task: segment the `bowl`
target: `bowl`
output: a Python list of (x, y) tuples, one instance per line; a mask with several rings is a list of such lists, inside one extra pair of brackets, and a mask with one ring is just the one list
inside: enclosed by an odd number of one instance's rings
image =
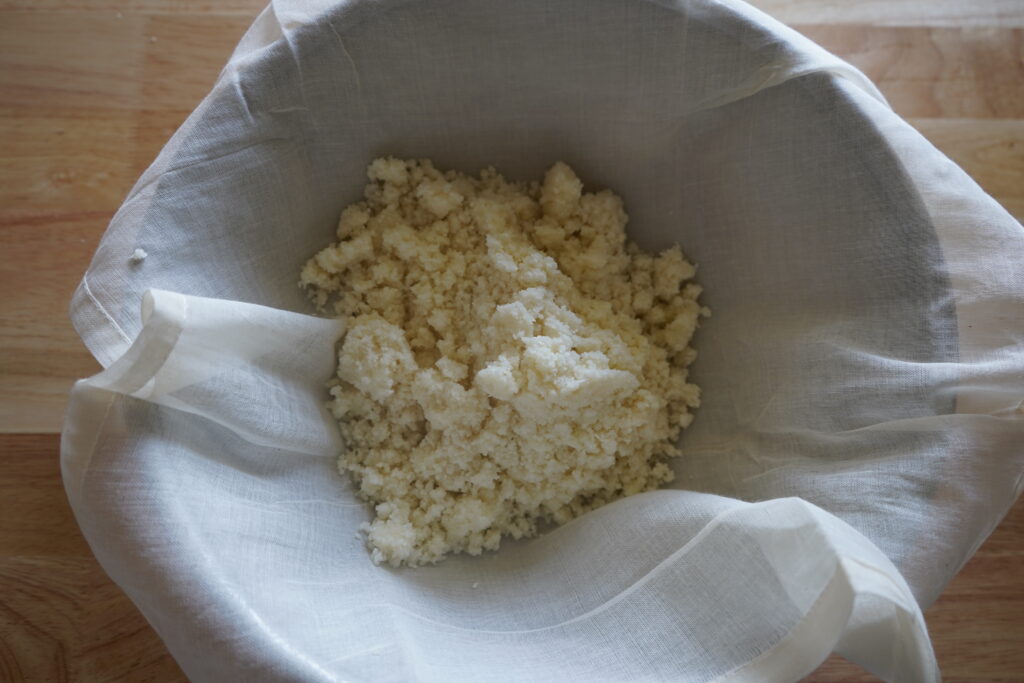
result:
[[(935, 673), (920, 615), (1005, 513), (1021, 487), (1020, 367), (1024, 232), (1011, 217), (892, 111), (863, 74), (743, 2), (606, 0), (273, 2), (248, 31), (211, 92), (141, 178), (115, 216), (72, 302), (72, 321), (105, 371), (74, 388), (61, 450), (65, 482), (77, 518), (100, 562), (145, 614), (190, 677), (319, 680), (732, 679), (799, 676), (835, 648), (884, 675), (926, 679)], [(331, 240), (339, 211), (359, 197), (368, 160), (384, 154), (432, 159), (438, 166), (472, 172), (491, 164), (513, 179), (533, 179), (558, 159), (573, 165), (589, 188), (612, 188), (625, 199), (631, 237), (650, 250), (680, 243), (695, 262), (713, 317), (698, 334), (694, 380), (704, 388), (704, 403), (683, 441), (672, 488), (616, 502), (530, 542), (506, 543), (498, 554), (452, 558), (435, 567), (399, 571), (373, 566), (357, 531), (370, 514), (333, 467), (341, 443), (321, 405), (340, 326), (313, 316), (296, 279), (304, 261)], [(902, 650), (873, 647), (880, 633), (906, 644)]]

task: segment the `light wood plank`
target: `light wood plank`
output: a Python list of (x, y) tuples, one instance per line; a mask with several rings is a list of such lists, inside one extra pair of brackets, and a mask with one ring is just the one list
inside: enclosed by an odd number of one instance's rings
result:
[(91, 556), (91, 551), (79, 532), (66, 498), (60, 476), (59, 455), (59, 438), (55, 435), (0, 435), (0, 500), (6, 501), (0, 508), (0, 562), (25, 557), (52, 559), (63, 557), (83, 558)]
[(253, 18), (269, 4), (269, 0), (0, 0), (0, 11), (13, 12), (38, 12), (42, 13), (65, 12), (88, 12), (92, 14), (131, 15), (199, 15), (204, 16), (235, 15)]
[(811, 675), (805, 678), (802, 683), (883, 683), (882, 679), (851, 663), (839, 655), (832, 655)]
[(160, 640), (126, 597), (106, 576), (92, 557), (54, 559), (31, 557), (0, 560), (0, 585), (5, 586), (0, 601), (0, 679), (7, 681), (99, 681), (142, 680), (175, 682), (187, 680)]
[[(66, 316), (67, 301), (119, 200), (193, 106), (205, 95), (231, 50), (265, 0), (0, 0), (0, 293), (0, 430), (57, 431), (71, 382), (98, 369), (73, 332)], [(1018, 218), (1024, 216), (1021, 30), (1024, 25), (1024, 3), (1019, 0), (860, 0), (754, 0), (756, 4), (857, 64), (878, 81), (895, 108), (964, 168)], [(57, 475), (57, 436), (0, 436), (0, 606), (0, 680), (184, 680), (145, 621), (95, 564), (74, 524)], [(1017, 681), (1024, 664), (1018, 652), (1024, 629), (1021, 590), (1024, 507), (1019, 504), (926, 616), (947, 683)], [(877, 681), (838, 658), (832, 658), (808, 681)]]
[(67, 313), (70, 297), (91, 257), (113, 211), (83, 211), (61, 214), (36, 212), (15, 214), (10, 211), (0, 213), (0, 291), (20, 294), (0, 297), (0, 319), (3, 323), (0, 339), (0, 432), (54, 432), (60, 430), (67, 393), (75, 379), (95, 374), (99, 366), (82, 344), (71, 326)]
[(71, 294), (81, 278), (112, 215), (140, 173), (147, 167), (188, 113), (184, 111), (75, 110), (50, 108), (38, 113), (15, 108), (0, 109), (0, 253), (0, 291), (23, 294), (0, 297), (0, 428), (7, 432), (58, 432), (61, 428), (67, 395), (74, 380), (94, 374), (99, 368), (70, 325), (67, 312)]
[(37, 213), (99, 211), (112, 212), (120, 206), (129, 189), (188, 115), (186, 109), (138, 110), (116, 109), (74, 109), (49, 107), (39, 110), (0, 106), (0, 185), (0, 215), (9, 223), (18, 216), (32, 217)]
[(132, 163), (132, 142), (137, 124), (137, 112), (115, 110), (33, 110), (5, 108), (0, 110), (0, 198), (0, 212), (10, 213), (12, 209), (50, 211), (110, 211), (120, 204), (136, 175)]
[[(0, 370), (3, 374), (0, 384), (0, 428), (4, 433), (21, 434), (38, 434), (51, 433), (62, 428), (64, 411), (75, 379), (92, 375), (99, 371), (100, 367), (83, 348), (75, 355), (74, 364), (78, 367), (67, 370), (63, 376), (43, 376), (34, 368), (28, 372), (14, 372), (4, 368)], [(15, 344), (5, 344), (0, 353), (23, 359), (30, 360), (33, 354), (27, 353)]]
[[(7, 105), (144, 109), (190, 109), (206, 94), (250, 19), (245, 16), (127, 16), (119, 20), (110, 15), (35, 12), (9, 14), (0, 28), (0, 84)], [(1024, 30), (999, 28), (908, 28), (798, 24), (796, 28), (866, 72), (877, 83), (900, 114), (913, 117), (1018, 118), (1024, 116)], [(32, 54), (32, 46), (45, 43), (54, 48), (27, 60), (21, 55)]]
[(5, 107), (87, 110), (191, 109), (206, 95), (241, 36), (251, 22), (251, 17), (240, 15), (176, 15), (158, 16), (99, 14), (84, 12), (7, 12), (0, 23), (0, 89)]
[(155, 159), (174, 133), (186, 119), (190, 112), (186, 110), (169, 110), (143, 110), (135, 113), (136, 126), (132, 159), (133, 177), (133, 183)]
[(1024, 3), (1017, 0), (759, 0), (749, 0), (751, 4), (787, 24), (810, 24), (825, 23), (835, 25), (859, 24), (883, 26), (945, 26), (949, 27), (978, 26), (1024, 27)]
[[(58, 460), (59, 438), (55, 435), (0, 436), (0, 499), (13, 504), (0, 506), (0, 589), (0, 680), (115, 680), (123, 678), (177, 681), (182, 677), (159, 640), (132, 605), (104, 575), (81, 538), (67, 504), (59, 477)], [(1018, 645), (1024, 640), (1024, 622), (1019, 618), (1024, 606), (1024, 502), (1019, 502), (925, 616), (946, 681), (954, 683), (1012, 681), (1016, 673), (1024, 670), (1024, 653)], [(879, 680), (835, 656), (807, 679), (807, 683), (867, 683)]]
[[(1024, 27), (1024, 10), (1019, 0), (978, 0), (971, 2), (960, 0), (804, 0), (751, 0), (751, 4), (780, 20), (789, 23), (861, 24), (895, 26), (983, 26)], [(71, 12), (89, 11), (94, 13), (151, 14), (168, 14), (237, 15), (253, 17), (269, 3), (264, 0), (0, 0), (0, 11)]]
[(1021, 29), (985, 28), (905, 28), (822, 25), (796, 25), (796, 29), (859, 68), (876, 83), (898, 114), (907, 117), (998, 118), (1024, 118), (1024, 33)]
[(984, 190), (990, 194), (1020, 221), (1024, 221), (1024, 120), (932, 119), (913, 118), (909, 120), (925, 137), (966, 171)]
[(115, 17), (83, 13), (79, 14), (19, 13), (7, 12), (0, 21), (0, 90), (3, 94), (3, 106), (52, 107), (67, 109), (139, 107), (144, 54), (147, 48), (144, 39), (145, 17), (127, 17), (118, 21)]
[(148, 17), (145, 30), (149, 40), (144, 63), (140, 108), (152, 110), (169, 109), (192, 109), (210, 90), (234, 48), (253, 19), (247, 16), (218, 16), (169, 15)]
[(59, 437), (55, 435), (14, 436), (0, 435), (0, 588), (0, 680), (13, 682), (146, 680), (174, 682), (186, 680), (164, 646), (133, 605), (102, 571), (78, 530), (65, 496), (59, 474)]

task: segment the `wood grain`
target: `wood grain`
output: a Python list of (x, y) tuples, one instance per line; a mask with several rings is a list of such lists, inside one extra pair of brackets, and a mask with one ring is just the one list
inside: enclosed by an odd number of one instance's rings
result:
[(1024, 30), (1001, 28), (905, 28), (822, 25), (796, 25), (796, 29), (861, 69), (877, 84), (897, 112), (910, 117), (998, 118), (1022, 118), (1024, 112)]
[(0, 429), (7, 432), (59, 431), (67, 393), (75, 379), (94, 374), (99, 366), (85, 349), (72, 329), (67, 313), (70, 296), (87, 264), (113, 211), (46, 212), (41, 210), (16, 213), (8, 210), (0, 213), (0, 292), (21, 292), (18, 296), (0, 296), (0, 318), (3, 322), (0, 337)]
[[(184, 680), (171, 658), (136, 609), (105, 576), (76, 527), (59, 478), (59, 438), (55, 435), (0, 435), (0, 501), (18, 500), (18, 505), (0, 505), (0, 671), (0, 680), (7, 681)], [(946, 683), (991, 683), (1020, 679), (1014, 675), (1024, 671), (1023, 627), (1021, 617), (1024, 605), (1024, 504), (1021, 500), (925, 616)], [(864, 683), (880, 680), (835, 656), (807, 679), (807, 683)]]
[[(0, 501), (18, 501), (18, 505), (0, 506), (0, 608), (0, 680), (118, 680), (122, 679), (171, 681), (184, 680), (166, 651), (128, 600), (108, 582), (78, 532), (65, 499), (58, 471), (58, 438), (54, 435), (0, 435)], [(946, 682), (1008, 682), (1007, 672), (1024, 671), (1024, 654), (1019, 647), (1024, 593), (1019, 578), (1024, 570), (1024, 504), (1020, 502), (926, 616)], [(878, 680), (835, 656), (807, 680), (814, 683), (865, 682)]]
[(786, 24), (810, 24), (894, 26), (911, 27), (945, 26), (950, 27), (979, 26), (1024, 27), (1024, 13), (1019, 0), (774, 0), (749, 0), (751, 4)]
[[(0, 13), (0, 255), (0, 292), (23, 291), (20, 296), (0, 296), (0, 431), (37, 433), (60, 431), (66, 396), (74, 380), (94, 374), (100, 368), (80, 343), (67, 317), (68, 302), (111, 217), (135, 181), (191, 110), (207, 92), (252, 17), (196, 14), (139, 15), (72, 11), (53, 13), (36, 11)], [(184, 50), (159, 49), (163, 45), (184, 45)]]
[[(783, 22), (791, 24), (827, 23), (890, 26), (1024, 26), (1024, 16), (1018, 0), (856, 0), (751, 0), (751, 4)], [(267, 5), (266, 0), (0, 0), (0, 11), (51, 12), (79, 12), (135, 14), (236, 15), (251, 18)]]
[(235, 15), (243, 17), (250, 21), (268, 4), (268, 0), (0, 0), (0, 11), (11, 12), (35, 12), (49, 14), (60, 12), (87, 12), (96, 14), (123, 15), (161, 15), (166, 14), (204, 16)]
[(81, 12), (8, 12), (0, 25), (0, 87), (4, 106), (86, 111), (95, 110), (192, 109), (211, 87), (232, 50), (251, 21), (251, 17), (228, 15), (145, 15)]
[[(65, 499), (58, 472), (58, 436), (70, 383), (99, 369), (66, 320), (67, 303), (111, 216), (140, 173), (212, 85), (232, 48), (266, 0), (0, 0), (0, 681), (185, 680), (139, 612), (107, 578), (82, 539)], [(894, 107), (1019, 219), (1024, 216), (1024, 8), (1022, 0), (753, 0), (755, 4), (861, 68), (876, 81)], [(1024, 629), (1024, 504), (1019, 504), (926, 615), (945, 680), (954, 683), (1022, 680)], [(815, 683), (878, 681), (835, 656), (806, 680)]]
[(7, 682), (150, 680), (155, 681), (184, 681), (183, 675), (155, 634), (125, 595), (109, 580), (94, 558), (76, 526), (59, 477), (59, 438), (55, 435), (0, 435), (0, 538), (0, 680)]
[(996, 120), (948, 119), (923, 119), (913, 118), (909, 120), (926, 138), (963, 168), (984, 190), (990, 194), (1020, 221), (1024, 221), (1024, 118)]

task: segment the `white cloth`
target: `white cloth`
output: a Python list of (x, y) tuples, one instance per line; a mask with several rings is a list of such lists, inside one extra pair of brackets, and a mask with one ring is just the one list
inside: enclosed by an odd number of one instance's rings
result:
[[(894, 113), (861, 73), (740, 2), (608, 0), (354, 0), (342, 3), (275, 0), (246, 34), (213, 90), (139, 181), (115, 217), (72, 302), (72, 321), (105, 370), (72, 392), (62, 446), (63, 477), (75, 514), (100, 562), (147, 616), (188, 675), (196, 680), (421, 681), (795, 680), (836, 650), (890, 681), (934, 681), (939, 677), (921, 614), (999, 521), (1019, 493), (1024, 462), (1024, 233), (1020, 225)], [(626, 199), (632, 236), (649, 249), (679, 242), (695, 261), (714, 315), (698, 332), (694, 380), (704, 388), (704, 404), (686, 435), (672, 488), (616, 502), (532, 541), (505, 543), (499, 553), (413, 570), (374, 567), (355, 531), (370, 514), (334, 469), (339, 437), (322, 406), (340, 323), (311, 317), (296, 280), (303, 261), (331, 240), (339, 210), (359, 197), (368, 161), (379, 154), (431, 158), (441, 167), (472, 171), (491, 164), (514, 178), (537, 178), (554, 160), (568, 161), (591, 187), (612, 187)]]

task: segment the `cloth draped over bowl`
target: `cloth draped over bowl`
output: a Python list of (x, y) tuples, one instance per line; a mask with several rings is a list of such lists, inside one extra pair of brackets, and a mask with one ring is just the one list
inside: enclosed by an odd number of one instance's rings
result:
[[(63, 478), (75, 515), (102, 566), (143, 611), (188, 675), (195, 680), (626, 680), (750, 681), (798, 679), (835, 650), (889, 681), (939, 680), (922, 614), (1017, 499), (1024, 468), (1024, 229), (891, 109), (862, 73), (742, 2), (607, 0), (275, 1), (255, 20), (211, 91), (133, 188), (106, 233), (72, 301), (72, 322), (105, 370), (74, 386), (62, 441)], [(695, 262), (713, 316), (699, 331), (693, 376), (705, 395), (670, 488), (616, 502), (530, 541), (505, 543), (499, 553), (400, 571), (373, 566), (356, 530), (371, 515), (334, 468), (340, 439), (323, 405), (341, 323), (312, 316), (296, 281), (303, 262), (331, 240), (340, 209), (358, 198), (367, 161), (382, 154), (426, 158), (470, 173), (490, 164), (512, 178), (535, 179), (554, 161), (565, 160), (594, 188), (611, 187), (626, 201), (631, 236), (649, 250), (680, 243)]]

